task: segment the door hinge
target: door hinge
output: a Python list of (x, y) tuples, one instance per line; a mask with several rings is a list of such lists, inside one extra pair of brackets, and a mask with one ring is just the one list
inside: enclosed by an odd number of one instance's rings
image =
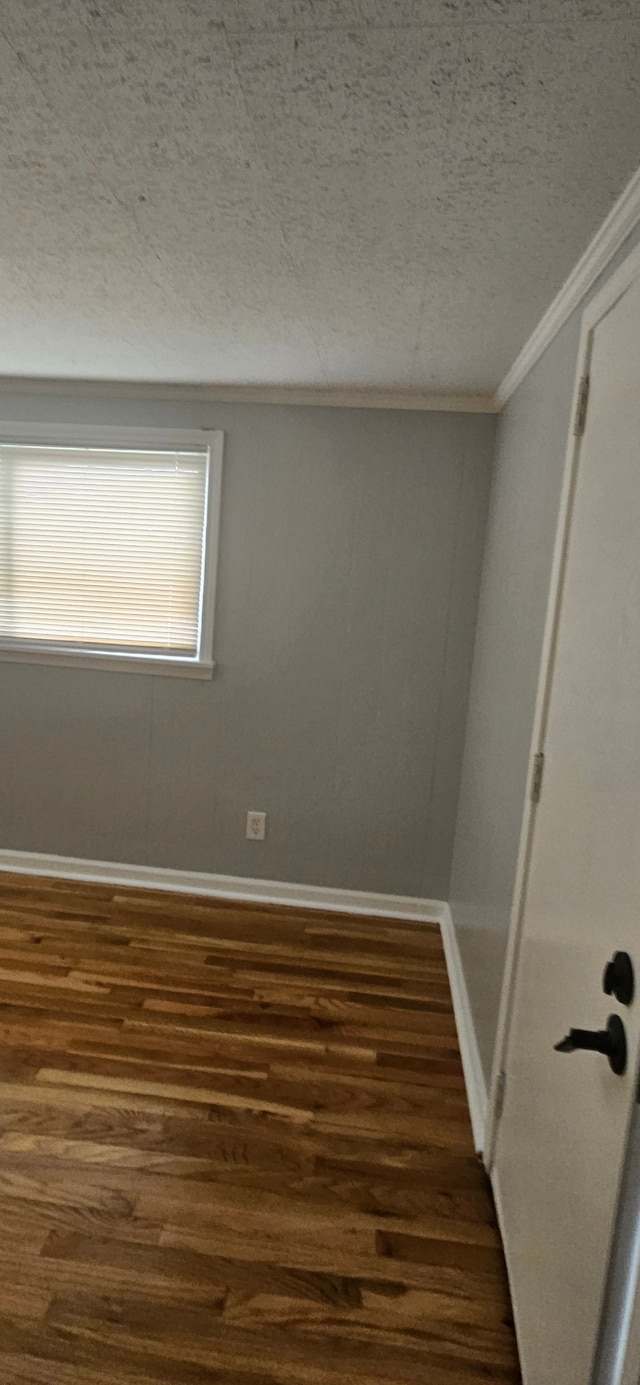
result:
[(499, 1074), (496, 1087), (495, 1110), (495, 1119), (496, 1123), (500, 1121), (503, 1113), (506, 1087), (506, 1070), (501, 1070)]
[(533, 803), (537, 804), (540, 800), (545, 757), (543, 752), (537, 752), (533, 758), (533, 767), (530, 796)]
[(574, 435), (580, 438), (583, 434), (585, 429), (588, 403), (590, 386), (590, 378), (588, 374), (582, 378), (579, 391), (574, 428)]

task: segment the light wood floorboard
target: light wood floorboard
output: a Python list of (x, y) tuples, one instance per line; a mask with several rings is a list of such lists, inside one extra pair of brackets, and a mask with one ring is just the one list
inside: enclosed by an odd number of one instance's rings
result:
[(442, 944), (437, 926), (250, 905), (116, 887), (2, 875), (0, 879), (0, 1380), (3, 1385), (457, 1385), (515, 1384), (520, 1381), (502, 1252), (488, 1183), (474, 1152)]

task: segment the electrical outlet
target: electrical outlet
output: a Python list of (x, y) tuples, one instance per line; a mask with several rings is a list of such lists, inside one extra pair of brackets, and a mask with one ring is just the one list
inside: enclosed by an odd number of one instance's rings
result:
[(247, 839), (257, 841), (261, 841), (265, 839), (266, 827), (266, 813), (257, 811), (247, 811), (246, 834)]

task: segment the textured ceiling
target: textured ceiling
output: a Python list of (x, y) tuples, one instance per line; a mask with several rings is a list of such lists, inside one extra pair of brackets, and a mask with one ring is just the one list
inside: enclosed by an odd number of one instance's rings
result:
[(0, 11), (0, 293), (2, 297), (0, 372), (8, 374), (234, 383), (489, 390), (496, 386), (640, 159), (640, 6), (637, 0), (8, 0)]

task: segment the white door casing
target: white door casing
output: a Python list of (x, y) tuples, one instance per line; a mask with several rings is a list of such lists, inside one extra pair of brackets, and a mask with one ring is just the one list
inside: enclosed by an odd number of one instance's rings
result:
[[(503, 1048), (495, 1066), (506, 1071), (505, 1101), (495, 1143), (492, 1174), (501, 1218), (526, 1385), (588, 1385), (595, 1349), (631, 1109), (635, 1097), (640, 1001), (627, 1008), (602, 993), (602, 968), (615, 949), (631, 953), (640, 985), (640, 277), (640, 257), (634, 256), (585, 313), (581, 358), (589, 362), (590, 394), (585, 434), (568, 461), (533, 748), (546, 752), (541, 803), (526, 813), (510, 952), (515, 980), (503, 999)], [(614, 1076), (604, 1057), (588, 1053), (558, 1054), (552, 1046), (573, 1026), (601, 1029), (612, 1012), (625, 1022), (630, 1053), (625, 1076)]]

